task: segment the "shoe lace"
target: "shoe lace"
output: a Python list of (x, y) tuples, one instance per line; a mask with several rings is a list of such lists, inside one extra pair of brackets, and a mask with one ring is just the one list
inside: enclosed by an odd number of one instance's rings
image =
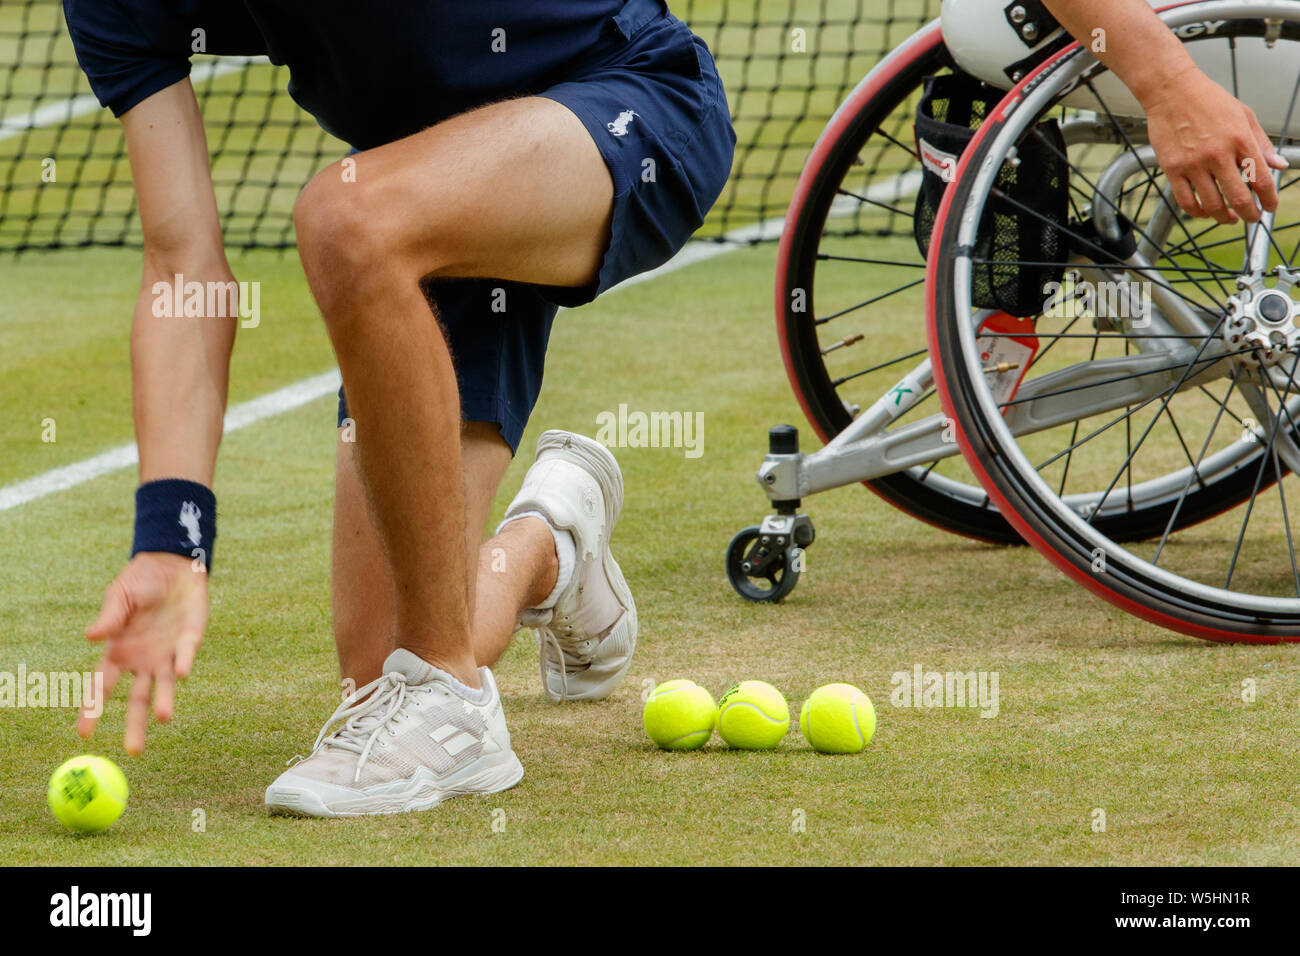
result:
[[(543, 687), (550, 691), (548, 672), (558, 673), (561, 683), (561, 691), (557, 699), (560, 703), (568, 700), (567, 686), (567, 669), (564, 665), (564, 650), (554, 632), (548, 627), (543, 627), (538, 629), (541, 646), (539, 657), (539, 666)], [(553, 660), (557, 663), (553, 669), (547, 665)], [(555, 657), (550, 656), (550, 651), (554, 651)]]
[(561, 684), (561, 692), (557, 700), (562, 703), (568, 699), (567, 686), (567, 673), (576, 673), (590, 666), (592, 661), (592, 652), (599, 643), (599, 639), (594, 641), (588, 638), (579, 640), (574, 636), (572, 627), (566, 623), (567, 619), (562, 618), (559, 622), (553, 619), (550, 625), (537, 628), (541, 645), (539, 657), (539, 667), (543, 684), (549, 691), (548, 672), (558, 674)]
[(378, 738), (398, 717), (404, 704), (414, 692), (401, 673), (389, 673), (360, 688), (344, 700), (323, 726), (312, 748), (312, 754), (322, 750), (336, 749), (359, 754), (353, 782), (359, 781), (361, 771), (367, 761)]

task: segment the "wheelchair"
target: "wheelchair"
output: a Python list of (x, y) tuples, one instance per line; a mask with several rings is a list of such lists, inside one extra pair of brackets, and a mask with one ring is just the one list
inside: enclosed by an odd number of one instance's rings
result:
[(1300, 640), (1300, 575), (1287, 496), (1300, 499), (1287, 477), (1300, 466), (1300, 300), (1293, 293), (1300, 271), (1300, 4), (1289, 0), (1191, 0), (1158, 11), (1201, 68), (1251, 108), (1292, 169), (1246, 171), (1275, 177), (1281, 205), (1257, 224), (1224, 225), (1183, 215), (1148, 143), (1142, 109), (1124, 85), (1033, 0), (945, 0), (941, 16), (900, 45), (866, 76), (830, 120), (797, 182), (779, 247), (774, 294), (778, 335), (790, 384), (822, 448), (804, 453), (796, 427), (776, 426), (756, 477), (775, 513), (735, 535), (725, 553), (728, 581), (748, 601), (781, 601), (793, 591), (816, 532), (803, 501), (820, 492), (860, 482), (891, 505), (940, 529), (986, 542), (1030, 545), (1075, 581), (1115, 606), (1161, 626), (1209, 640), (1265, 643)]

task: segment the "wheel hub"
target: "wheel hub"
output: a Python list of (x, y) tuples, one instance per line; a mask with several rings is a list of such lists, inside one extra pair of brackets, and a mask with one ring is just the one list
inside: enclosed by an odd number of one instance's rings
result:
[(1228, 298), (1229, 313), (1223, 329), (1223, 338), (1234, 351), (1241, 351), (1240, 361), (1257, 366), (1275, 366), (1293, 354), (1300, 345), (1300, 328), (1295, 324), (1300, 305), (1290, 296), (1290, 289), (1300, 281), (1300, 274), (1279, 266), (1273, 271), (1277, 281), (1271, 288), (1265, 276), (1237, 278), (1239, 292)]

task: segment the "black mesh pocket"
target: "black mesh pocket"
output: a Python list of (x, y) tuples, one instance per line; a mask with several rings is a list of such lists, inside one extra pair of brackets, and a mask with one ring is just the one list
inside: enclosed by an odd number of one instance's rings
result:
[(916, 199), (914, 233), (921, 255), (927, 255), (938, 209), (947, 185), (954, 178), (958, 161), (991, 107), (996, 103), (992, 90), (966, 74), (954, 73), (949, 75), (925, 77), (923, 97), (918, 105), (914, 128), (918, 156), (922, 163), (922, 183)]
[[(975, 307), (996, 309), (1019, 317), (1040, 313), (1045, 300), (1044, 285), (1061, 279), (1070, 249), (1065, 227), (1068, 213), (1068, 173), (1065, 144), (1056, 120), (1039, 123), (1018, 143), (1016, 161), (1004, 163), (985, 208), (972, 255), (972, 294)], [(915, 129), (917, 151), (923, 167), (923, 180), (915, 202), (914, 236), (923, 255), (928, 252), (936, 214), (945, 189), (954, 176), (957, 162), (982, 122), (1004, 94), (963, 73), (926, 78), (924, 94), (917, 110)]]

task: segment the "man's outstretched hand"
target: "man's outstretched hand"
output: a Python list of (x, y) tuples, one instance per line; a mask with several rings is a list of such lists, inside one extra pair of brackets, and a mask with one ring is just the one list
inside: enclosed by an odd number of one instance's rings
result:
[[(137, 755), (144, 750), (151, 696), (155, 718), (164, 723), (173, 716), (175, 681), (187, 677), (203, 637), (209, 610), (206, 572), (195, 570), (193, 559), (174, 554), (143, 552), (136, 555), (108, 588), (98, 617), (85, 633), (90, 641), (105, 641), (104, 653), (97, 667), (103, 681), (103, 697), (108, 698), (122, 673), (133, 675), (127, 703), (125, 750)], [(78, 721), (78, 733), (84, 738), (93, 734), (98, 718), (84, 707)]]
[(1272, 172), (1289, 166), (1261, 127), (1253, 111), (1193, 65), (1166, 84), (1162, 94), (1143, 104), (1147, 114), (1149, 140), (1182, 209), (1191, 216), (1212, 218), (1222, 224), (1259, 221), (1260, 210), (1277, 211), (1278, 195)]

